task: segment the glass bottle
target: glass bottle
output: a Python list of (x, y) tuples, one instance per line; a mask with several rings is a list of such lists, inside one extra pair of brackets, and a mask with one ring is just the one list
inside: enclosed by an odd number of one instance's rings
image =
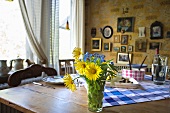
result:
[(162, 57), (159, 53), (159, 49), (157, 47), (156, 49), (156, 53), (154, 57), (154, 61), (152, 65), (153, 65), (153, 80), (155, 84), (160, 85), (164, 84), (165, 82), (167, 70), (167, 67), (164, 62), (163, 55)]
[(156, 49), (153, 61), (152, 66), (152, 82), (155, 78), (155, 73), (156, 65), (158, 65), (159, 51), (159, 49), (157, 47)]

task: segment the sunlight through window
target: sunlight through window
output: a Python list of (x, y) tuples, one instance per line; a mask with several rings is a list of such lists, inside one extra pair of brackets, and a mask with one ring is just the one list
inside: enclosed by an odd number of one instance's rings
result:
[(71, 41), (70, 30), (65, 29), (66, 27), (66, 23), (68, 19), (69, 23), (69, 27), (71, 25), (70, 20), (71, 16), (70, 18), (71, 6), (71, 0), (60, 0), (59, 11), (59, 25), (60, 23), (59, 32), (59, 58), (62, 59), (70, 59), (72, 58), (72, 54), (71, 45), (72, 47)]
[(25, 43), (26, 39), (26, 33), (23, 22), (18, 1), (19, 0), (14, 0), (13, 2), (9, 2), (4, 0), (0, 0), (0, 36), (0, 60), (10, 60), (15, 59), (18, 57), (25, 59), (26, 55)]

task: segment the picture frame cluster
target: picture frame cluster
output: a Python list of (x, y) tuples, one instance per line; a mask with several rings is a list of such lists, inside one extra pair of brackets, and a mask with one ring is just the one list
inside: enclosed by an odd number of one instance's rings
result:
[(102, 38), (92, 38), (91, 41), (91, 51), (100, 51), (111, 52), (109, 51), (118, 52), (131, 52), (133, 51), (133, 47), (132, 45), (128, 45), (129, 36), (127, 35), (114, 35), (113, 39), (113, 43), (119, 43), (120, 46), (113, 46), (116, 44), (112, 45), (112, 43), (108, 41), (103, 41), (102, 43)]
[[(133, 17), (121, 17), (117, 18), (117, 28), (115, 31), (115, 29), (113, 30), (112, 26), (107, 25), (102, 28), (100, 28), (100, 31), (102, 35), (102, 38), (97, 38), (93, 37), (91, 43), (91, 51), (96, 51), (113, 52), (117, 53), (117, 63), (121, 63), (124, 64), (128, 63), (128, 61), (123, 59), (123, 58), (127, 59), (127, 54), (129, 54), (131, 58), (133, 52), (146, 52), (147, 48), (150, 50), (154, 50), (157, 48), (161, 49), (163, 45), (162, 42), (154, 41), (149, 41), (145, 38), (146, 36), (146, 26), (142, 26), (138, 27), (138, 37), (141, 37), (139, 38), (134, 38), (133, 42), (133, 46), (131, 43), (132, 43), (131, 38), (132, 40), (132, 35), (128, 34), (131, 32), (134, 32), (134, 22), (135, 18)], [(156, 21), (152, 23), (150, 27), (150, 38), (151, 40), (156, 39), (162, 39), (163, 37), (163, 25), (161, 22), (157, 21)], [(96, 29), (93, 28), (91, 34), (91, 35), (96, 36)], [(117, 29), (117, 34), (114, 33)], [(110, 39), (112, 38), (113, 40)]]
[(133, 50), (133, 46), (132, 45), (128, 45), (129, 35), (114, 35), (113, 38), (113, 42), (116, 43), (120, 43), (121, 46), (113, 46), (113, 51), (116, 52), (132, 52)]
[[(96, 28), (93, 27), (91, 30), (91, 35), (93, 38), (91, 40), (91, 51), (97, 51), (112, 52), (110, 51), (117, 52), (131, 52), (133, 51), (133, 47), (132, 45), (128, 45), (129, 35), (123, 34), (122, 33), (128, 32), (133, 32), (134, 30), (134, 23), (135, 17), (118, 17), (117, 20), (117, 33), (121, 33), (121, 34), (122, 35), (117, 34), (113, 35), (114, 31), (112, 27), (113, 26), (107, 25), (106, 25), (102, 28), (100, 28), (100, 33), (102, 34), (102, 38), (95, 38), (96, 34)], [(110, 40), (110, 38), (112, 38), (113, 36), (113, 45), (112, 42)], [(120, 44), (115, 44), (115, 43), (119, 43)], [(104, 40), (101, 39), (103, 38)], [(107, 41), (108, 40), (110, 41)], [(118, 45), (120, 46), (117, 46)]]

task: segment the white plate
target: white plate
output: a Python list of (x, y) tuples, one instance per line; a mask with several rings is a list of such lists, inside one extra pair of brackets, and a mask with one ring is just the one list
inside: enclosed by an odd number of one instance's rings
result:
[(47, 83), (54, 84), (64, 84), (63, 78), (62, 78), (59, 76), (50, 76), (42, 78), (43, 81)]

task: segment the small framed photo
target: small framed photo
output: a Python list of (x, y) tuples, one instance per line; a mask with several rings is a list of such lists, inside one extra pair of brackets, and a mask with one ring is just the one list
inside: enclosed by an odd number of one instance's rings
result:
[(127, 47), (125, 46), (121, 46), (121, 52), (126, 52)]
[(131, 61), (132, 59), (132, 54), (129, 54), (129, 59), (128, 58), (128, 53), (118, 53), (117, 56), (117, 63), (120, 64), (129, 64), (129, 60)]
[(101, 38), (92, 38), (91, 41), (91, 51), (101, 51)]
[(132, 45), (128, 45), (128, 52), (132, 52), (133, 50), (133, 46)]
[(103, 51), (110, 51), (111, 49), (111, 43), (109, 42), (104, 42), (103, 45)]
[(127, 45), (128, 43), (128, 35), (121, 35), (121, 45)]
[(120, 43), (120, 35), (114, 35), (114, 43)]
[(159, 48), (160, 50), (161, 46), (161, 43), (159, 42), (150, 42), (149, 45), (149, 49), (154, 49)]
[(113, 47), (113, 51), (115, 52), (119, 52), (120, 51), (120, 47)]

